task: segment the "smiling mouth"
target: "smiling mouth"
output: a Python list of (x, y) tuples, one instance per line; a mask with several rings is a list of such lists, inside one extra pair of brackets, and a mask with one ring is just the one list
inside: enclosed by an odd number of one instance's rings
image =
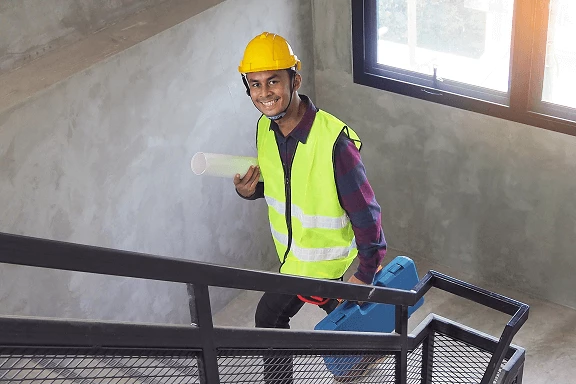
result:
[(276, 99), (268, 101), (264, 102), (261, 102), (261, 104), (262, 104), (266, 107), (271, 107), (277, 103), (279, 99)]

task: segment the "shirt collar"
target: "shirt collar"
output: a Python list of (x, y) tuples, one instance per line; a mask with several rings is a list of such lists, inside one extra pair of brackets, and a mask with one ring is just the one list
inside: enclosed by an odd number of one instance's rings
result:
[[(317, 112), (318, 110), (309, 97), (305, 95), (299, 95), (301, 101), (306, 104), (306, 110), (301, 120), (288, 136), (293, 138), (299, 141), (304, 144), (306, 143), (308, 137)], [(281, 135), (280, 130), (276, 122), (272, 121), (271, 120), (270, 129)]]

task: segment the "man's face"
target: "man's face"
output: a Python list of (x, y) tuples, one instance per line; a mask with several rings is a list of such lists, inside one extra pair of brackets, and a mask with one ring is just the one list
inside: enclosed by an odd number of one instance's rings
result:
[[(279, 114), (286, 109), (290, 101), (290, 92), (291, 88), (290, 84), (291, 78), (287, 70), (276, 70), (272, 71), (267, 71), (251, 73), (246, 74), (250, 90), (250, 96), (254, 104), (260, 112), (267, 116), (274, 116)], [(294, 86), (294, 91), (298, 88)]]

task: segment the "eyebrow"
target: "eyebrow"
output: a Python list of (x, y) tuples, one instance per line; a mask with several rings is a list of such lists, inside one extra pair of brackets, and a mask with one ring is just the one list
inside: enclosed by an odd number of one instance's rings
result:
[[(273, 75), (265, 80), (265, 82), (267, 82), (271, 80), (280, 77), (276, 74), (274, 75)], [(256, 83), (260, 81), (258, 80), (253, 79), (248, 81), (252, 82), (250, 83)]]

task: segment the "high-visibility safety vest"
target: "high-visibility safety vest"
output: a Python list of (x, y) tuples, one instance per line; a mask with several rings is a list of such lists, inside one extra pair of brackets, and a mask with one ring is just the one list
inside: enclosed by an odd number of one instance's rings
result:
[(274, 131), (270, 129), (270, 120), (263, 115), (258, 121), (257, 136), (258, 161), (265, 184), (264, 193), (268, 208), (271, 231), (281, 264), (280, 272), (293, 275), (329, 279), (336, 279), (342, 276), (357, 255), (357, 250), (352, 227), (349, 218), (340, 203), (336, 187), (333, 155), (335, 144), (340, 134), (344, 132), (360, 148), (361, 143), (355, 132), (335, 117), (326, 112), (318, 111), (305, 144), (298, 141), (294, 157), (285, 174)]

